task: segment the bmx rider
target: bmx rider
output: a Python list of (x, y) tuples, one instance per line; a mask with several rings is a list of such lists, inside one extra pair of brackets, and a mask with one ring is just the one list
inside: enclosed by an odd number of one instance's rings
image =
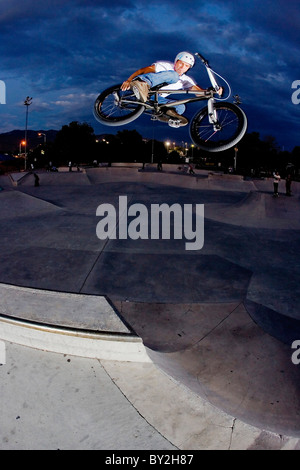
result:
[[(166, 84), (162, 89), (171, 92), (174, 90), (184, 90), (207, 91), (197, 85), (193, 79), (186, 74), (193, 66), (195, 62), (194, 56), (188, 52), (184, 51), (177, 54), (174, 63), (167, 61), (159, 61), (149, 66), (140, 69), (134, 72), (128, 79), (124, 81), (120, 88), (124, 91), (131, 89), (139, 101), (147, 102), (149, 90), (157, 85)], [(181, 104), (169, 109), (164, 113), (169, 117), (162, 116), (158, 119), (165, 121), (172, 119), (177, 119), (182, 127), (188, 124), (188, 119), (183, 116), (185, 109), (185, 105)], [(158, 97), (159, 103), (169, 103), (173, 100), (167, 100), (168, 92)], [(223, 92), (220, 90), (219, 95)]]

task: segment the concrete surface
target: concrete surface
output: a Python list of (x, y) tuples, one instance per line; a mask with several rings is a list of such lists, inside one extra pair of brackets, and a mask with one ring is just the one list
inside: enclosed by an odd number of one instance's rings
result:
[[(292, 341), (300, 339), (299, 314), (299, 183), (292, 183), (292, 198), (284, 195), (284, 182), (280, 183), (280, 198), (272, 198), (272, 180), (246, 180), (230, 175), (216, 175), (196, 170), (196, 176), (185, 175), (175, 167), (164, 166), (164, 172), (127, 166), (91, 169), (84, 172), (40, 173), (40, 187), (34, 188), (32, 174), (0, 176), (0, 233), (2, 244), (0, 255), (1, 310), (0, 337), (5, 344), (5, 364), (0, 368), (3, 421), (0, 428), (0, 448), (179, 449), (300, 449), (299, 367), (292, 362)], [(127, 195), (130, 204), (138, 202), (150, 207), (153, 203), (205, 204), (205, 244), (201, 251), (185, 251), (184, 240), (99, 240), (96, 236), (96, 207), (105, 202), (117, 206), (119, 195)], [(101, 349), (94, 357), (88, 357), (81, 343), (77, 343), (77, 352), (66, 348), (66, 341), (56, 350), (48, 343), (48, 353), (32, 343), (32, 330), (19, 324), (57, 326), (78, 331), (86, 329), (100, 335), (116, 320), (120, 331), (111, 331), (112, 335), (121, 335), (124, 342), (133, 337), (140, 339), (139, 360), (103, 355)], [(100, 304), (88, 309), (88, 299)], [(26, 411), (21, 421), (20, 403)], [(76, 298), (75, 308), (66, 306)], [(104, 373), (107, 388), (101, 386)], [(68, 302), (57, 302), (66, 296)]]

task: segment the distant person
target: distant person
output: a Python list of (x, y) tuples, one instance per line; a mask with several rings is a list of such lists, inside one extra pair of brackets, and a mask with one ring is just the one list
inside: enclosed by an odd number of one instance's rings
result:
[(292, 178), (290, 174), (289, 173), (286, 177), (286, 194), (287, 196), (291, 196), (291, 188)]
[(189, 163), (188, 167), (189, 165), (189, 174), (191, 174), (195, 175), (195, 174), (192, 164)]
[(157, 165), (157, 170), (160, 171), (162, 171), (162, 161), (160, 158)]
[(72, 163), (70, 160), (68, 166), (69, 166), (69, 170), (71, 173), (72, 169)]
[(34, 175), (34, 180), (35, 178), (34, 186), (37, 187), (39, 186), (39, 178), (37, 174), (35, 172)]
[(278, 187), (280, 180), (281, 179), (279, 174), (278, 171), (275, 171), (273, 174), (273, 180), (274, 194), (272, 194), (276, 197), (278, 197), (279, 193), (278, 195)]

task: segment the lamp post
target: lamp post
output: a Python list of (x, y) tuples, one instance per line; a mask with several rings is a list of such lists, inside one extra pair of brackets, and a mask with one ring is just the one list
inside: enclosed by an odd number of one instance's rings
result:
[(24, 102), (24, 104), (26, 107), (26, 117), (25, 134), (25, 171), (27, 168), (27, 136), (28, 118), (28, 109), (32, 102), (32, 98), (31, 98), (28, 96), (27, 96)]
[(237, 161), (238, 147), (235, 147), (234, 150), (235, 153), (234, 158), (234, 170), (236, 173), (237, 165)]
[(191, 145), (192, 151), (192, 160), (193, 162), (194, 154), (194, 144)]
[(26, 144), (26, 143), (24, 140), (20, 142), (19, 147), (19, 155), (21, 158), (22, 150), (22, 145), (25, 146)]

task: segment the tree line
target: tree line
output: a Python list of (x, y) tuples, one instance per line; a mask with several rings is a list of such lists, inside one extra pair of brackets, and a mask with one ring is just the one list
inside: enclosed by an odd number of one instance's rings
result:
[(28, 164), (32, 163), (37, 167), (46, 167), (50, 161), (56, 166), (66, 165), (70, 162), (80, 165), (92, 165), (117, 161), (146, 163), (151, 162), (156, 162), (180, 164), (188, 157), (200, 168), (220, 168), (226, 170), (233, 168), (240, 174), (251, 175), (271, 174), (276, 168), (284, 175), (287, 171), (292, 172), (295, 177), (299, 176), (300, 164), (300, 146), (296, 146), (291, 152), (280, 149), (273, 136), (268, 136), (262, 139), (258, 132), (247, 133), (236, 147), (220, 153), (210, 153), (202, 151), (195, 146), (184, 148), (173, 144), (171, 148), (167, 148), (164, 142), (156, 140), (146, 140), (135, 130), (126, 130), (118, 131), (115, 135), (109, 134), (97, 138), (92, 127), (88, 124), (74, 121), (68, 125), (64, 125), (57, 133), (54, 141), (41, 144), (28, 153)]

